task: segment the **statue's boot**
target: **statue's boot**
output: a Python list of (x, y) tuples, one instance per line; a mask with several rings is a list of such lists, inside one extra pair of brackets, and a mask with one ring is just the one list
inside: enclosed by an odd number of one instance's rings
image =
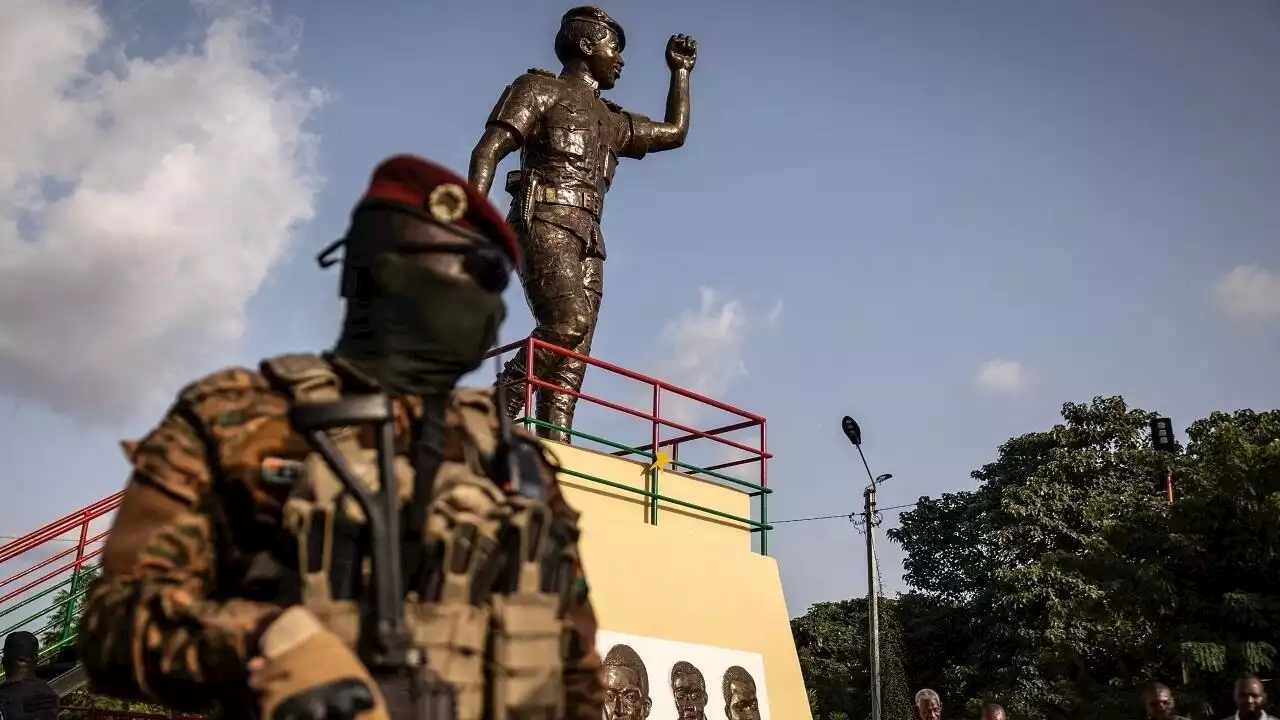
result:
[[(522, 348), (513, 358), (506, 363), (497, 380), (498, 384), (506, 386), (506, 400), (505, 407), (501, 409), (513, 420), (520, 416), (520, 411), (524, 407), (526, 396), (526, 351)], [(534, 357), (535, 365), (534, 377), (545, 377), (537, 372), (540, 366), (547, 366), (550, 360), (559, 359), (547, 350), (535, 351)]]
[(537, 419), (556, 427), (539, 427), (537, 433), (541, 438), (572, 445), (572, 435), (565, 430), (572, 429), (574, 414), (578, 398), (566, 393), (549, 391), (544, 389), (538, 393), (537, 402)]

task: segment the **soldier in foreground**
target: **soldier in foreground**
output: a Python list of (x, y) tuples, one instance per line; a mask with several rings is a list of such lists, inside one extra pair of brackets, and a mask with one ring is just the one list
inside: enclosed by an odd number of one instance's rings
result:
[[(268, 358), (256, 369), (223, 369), (185, 388), (155, 431), (126, 448), (135, 466), (104, 552), (101, 577), (90, 591), (81, 623), (80, 656), (97, 691), (191, 710), (220, 704), (229, 716), (278, 720), (340, 718), (429, 720), (421, 704), (411, 705), (404, 678), (380, 670), (371, 638), (382, 637), (370, 618), (371, 577), (369, 547), (377, 528), (336, 479), (334, 468), (345, 467), (370, 485), (392, 475), (399, 490), (398, 567), (390, 568), (405, 591), (401, 621), (438, 687), (447, 687), (460, 720), (535, 718), (599, 719), (603, 705), (593, 614), (577, 558), (577, 516), (559, 494), (552, 458), (534, 452), (532, 488), (500, 485), (504, 442), (491, 390), (454, 390), (459, 377), (480, 366), (506, 313), (500, 296), (519, 257), (515, 238), (497, 210), (465, 180), (420, 158), (398, 156), (379, 165), (343, 239), (322, 254), (322, 266), (336, 245), (344, 244), (342, 291), (347, 306), (341, 335), (332, 353)], [(393, 420), (381, 442), (396, 455), (380, 469), (373, 434), (346, 428), (327, 432), (340, 462), (321, 456), (298, 428), (301, 409), (330, 407), (378, 392), (389, 396)]]
[[(532, 69), (507, 87), (492, 112), (471, 157), (470, 180), (487, 196), (499, 163), (511, 153), (521, 149), (521, 170), (508, 175), (506, 189), (514, 196), (509, 221), (519, 230), (526, 259), (519, 270), (536, 324), (533, 337), (589, 356), (603, 292), (603, 265), (606, 255), (600, 224), (604, 195), (609, 190), (618, 157), (641, 159), (649, 153), (681, 148), (688, 132), (690, 113), (690, 76), (697, 57), (697, 41), (681, 34), (671, 37), (664, 52), (671, 75), (664, 123), (625, 110), (601, 97), (599, 91), (613, 88), (622, 71), (625, 35), (621, 26), (601, 9), (581, 6), (565, 13), (555, 40), (555, 52), (563, 67), (559, 74)], [(575, 392), (581, 389), (586, 365), (541, 348), (534, 353), (533, 376)], [(538, 391), (537, 418), (558, 427), (571, 429), (577, 397), (569, 393)], [(515, 383), (526, 376), (526, 358), (522, 352), (508, 363), (500, 382)], [(514, 385), (505, 411), (514, 419), (526, 396), (522, 387)], [(539, 434), (561, 442), (570, 441), (565, 431), (541, 429)]]

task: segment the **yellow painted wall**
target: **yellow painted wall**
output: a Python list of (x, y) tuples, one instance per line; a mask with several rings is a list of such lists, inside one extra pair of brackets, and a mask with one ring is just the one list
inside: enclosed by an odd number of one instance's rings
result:
[[(657, 525), (647, 524), (647, 498), (569, 475), (560, 479), (569, 503), (582, 512), (582, 554), (600, 627), (619, 632), (756, 653), (763, 657), (771, 716), (778, 720), (801, 720), (811, 717), (792, 635), (776, 561), (753, 552), (748, 527), (694, 510), (659, 503)], [(740, 517), (751, 517), (751, 499), (745, 492), (677, 473), (661, 472), (658, 493)], [(549, 442), (564, 468), (637, 488), (645, 488), (644, 464), (587, 450)]]

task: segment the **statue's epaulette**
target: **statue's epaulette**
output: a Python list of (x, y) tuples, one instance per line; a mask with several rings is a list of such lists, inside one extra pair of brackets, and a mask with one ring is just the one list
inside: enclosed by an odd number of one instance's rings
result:
[(621, 106), (605, 98), (601, 98), (602, 101), (609, 110), (616, 113), (621, 113), (624, 111)]
[(557, 74), (549, 71), (536, 68), (529, 68), (527, 71), (528, 74), (536, 75), (544, 77), (552, 78), (556, 78), (559, 76)]

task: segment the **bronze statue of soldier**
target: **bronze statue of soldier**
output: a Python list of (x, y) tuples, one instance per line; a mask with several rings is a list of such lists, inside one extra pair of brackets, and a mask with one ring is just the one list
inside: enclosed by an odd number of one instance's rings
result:
[[(489, 117), (484, 134), (472, 152), (469, 180), (487, 194), (501, 159), (520, 149), (521, 169), (508, 174), (506, 189), (514, 197), (508, 219), (518, 233), (525, 253), (520, 275), (537, 326), (531, 336), (584, 355), (589, 355), (603, 291), (603, 265), (606, 255), (600, 223), (604, 195), (609, 190), (618, 157), (640, 159), (649, 153), (681, 148), (688, 132), (690, 111), (690, 75), (696, 61), (697, 45), (693, 38), (675, 34), (666, 45), (666, 59), (671, 75), (663, 123), (626, 110), (602, 98), (599, 91), (613, 88), (622, 71), (625, 36), (622, 27), (601, 9), (581, 6), (565, 13), (555, 40), (555, 52), (563, 67), (559, 74), (532, 68), (506, 88)], [(540, 436), (568, 443), (577, 397), (569, 393), (538, 390), (536, 417), (557, 429), (540, 428)], [(534, 355), (533, 376), (575, 393), (580, 390), (587, 364), (541, 348)], [(522, 353), (507, 363), (498, 381), (511, 387), (506, 412), (514, 419), (525, 402), (526, 355)]]

